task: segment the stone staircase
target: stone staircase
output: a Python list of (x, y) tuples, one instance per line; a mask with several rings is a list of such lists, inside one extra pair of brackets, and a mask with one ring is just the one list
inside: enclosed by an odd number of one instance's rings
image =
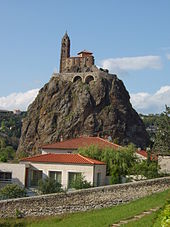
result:
[(124, 219), (118, 222), (111, 225), (111, 227), (119, 227), (124, 224), (128, 224), (130, 222), (136, 221), (142, 218), (147, 215), (151, 214), (151, 213), (156, 211), (161, 207), (155, 207), (157, 208), (152, 208), (139, 214), (127, 219)]

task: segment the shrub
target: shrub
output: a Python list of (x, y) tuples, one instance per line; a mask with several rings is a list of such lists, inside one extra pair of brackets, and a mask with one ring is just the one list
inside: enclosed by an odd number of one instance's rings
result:
[(62, 185), (55, 180), (51, 178), (47, 177), (47, 178), (40, 180), (39, 179), (38, 186), (38, 190), (43, 194), (47, 194), (60, 192), (62, 191), (61, 187)]
[(170, 201), (169, 198), (163, 208), (161, 208), (156, 220), (156, 221), (153, 226), (155, 227), (160, 226), (165, 227), (169, 227), (170, 225)]
[(81, 175), (83, 174), (81, 174), (77, 176), (76, 179), (71, 182), (70, 187), (70, 188), (81, 189), (90, 188), (91, 187), (91, 183), (86, 181), (84, 178), (85, 177)]
[(26, 192), (24, 188), (22, 188), (19, 186), (15, 184), (9, 184), (7, 185), (0, 190), (0, 198), (2, 199), (6, 199), (17, 198), (24, 197), (26, 196)]

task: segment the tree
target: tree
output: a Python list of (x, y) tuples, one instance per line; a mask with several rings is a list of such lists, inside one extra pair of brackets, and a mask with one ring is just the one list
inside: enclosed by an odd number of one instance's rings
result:
[(155, 139), (153, 149), (154, 152), (159, 153), (163, 153), (170, 154), (170, 107), (166, 106), (166, 110), (159, 116), (161, 117), (157, 119), (156, 124), (157, 128), (158, 128)]
[(13, 160), (15, 156), (15, 152), (13, 148), (10, 146), (6, 146), (8, 147), (2, 148), (0, 150), (0, 161), (5, 162), (7, 162), (9, 160)]
[[(153, 178), (158, 176), (158, 168), (157, 161), (152, 161), (148, 159), (142, 162), (137, 158), (136, 154), (136, 150), (135, 145), (131, 144), (126, 147), (123, 147), (118, 149), (106, 148), (102, 149), (96, 146), (92, 146), (81, 148), (77, 151), (81, 154), (88, 157), (96, 159), (102, 161), (106, 163), (106, 175), (111, 176), (111, 180), (110, 183), (114, 184), (122, 182), (122, 178), (126, 178), (129, 175), (142, 175), (148, 178)], [(150, 151), (148, 151), (148, 155), (150, 158)]]
[(0, 190), (0, 198), (3, 199), (8, 199), (15, 198), (24, 197), (26, 196), (26, 192), (24, 188), (22, 188), (19, 186), (15, 184), (9, 184), (7, 185)]
[(111, 183), (121, 183), (122, 179), (122, 177), (124, 177), (129, 174), (129, 172), (133, 165), (135, 164), (136, 160), (136, 156), (134, 155), (135, 149), (136, 149), (134, 145), (130, 145), (126, 147), (122, 147), (122, 148), (116, 150), (111, 148), (106, 148), (102, 149), (96, 146), (92, 145), (92, 146), (81, 148), (78, 150), (80, 154), (92, 158), (102, 161), (106, 163), (107, 170), (106, 171), (107, 175), (111, 176)]
[(81, 174), (79, 174), (76, 178), (76, 179), (71, 182), (70, 187), (70, 188), (81, 189), (90, 188), (91, 187), (91, 183), (86, 181), (84, 178), (85, 177)]
[(1, 122), (1, 130), (4, 131), (5, 131), (6, 127), (5, 122), (3, 119)]
[(142, 161), (135, 163), (136, 164), (132, 167), (131, 172), (131, 174), (139, 176), (137, 175), (140, 175), (146, 177), (148, 179), (150, 179), (155, 178), (159, 176), (158, 169), (159, 169), (158, 164), (156, 160), (152, 160), (149, 162), (146, 160), (142, 160)]
[(39, 180), (38, 185), (38, 190), (43, 194), (47, 194), (60, 192), (62, 191), (61, 187), (62, 185), (55, 180), (51, 178), (47, 177), (45, 179)]

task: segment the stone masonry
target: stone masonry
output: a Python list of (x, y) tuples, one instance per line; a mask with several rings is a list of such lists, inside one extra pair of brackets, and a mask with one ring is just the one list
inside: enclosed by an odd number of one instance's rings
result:
[(129, 202), (136, 199), (149, 195), (153, 193), (160, 192), (170, 188), (170, 177), (163, 177), (165, 178), (160, 178), (131, 183), (122, 184), (93, 188), (64, 193), (45, 195), (26, 198), (13, 199), (9, 200), (0, 201), (0, 218), (11, 217), (16, 217), (16, 211), (18, 210), (25, 216), (37, 216), (52, 215), (76, 212), (102, 208)]

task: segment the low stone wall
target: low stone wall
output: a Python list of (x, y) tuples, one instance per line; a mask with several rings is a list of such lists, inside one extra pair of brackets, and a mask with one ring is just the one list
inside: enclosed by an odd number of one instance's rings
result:
[(107, 186), (81, 190), (77, 191), (64, 193), (39, 196), (1, 201), (0, 202), (0, 218), (16, 216), (16, 210), (20, 211), (24, 216), (31, 216), (52, 215), (75, 212), (79, 211), (83, 211), (105, 207), (109, 207), (115, 205), (128, 202), (132, 200), (137, 199), (156, 192), (160, 192), (170, 188), (170, 177), (164, 177), (155, 179), (123, 184)]

